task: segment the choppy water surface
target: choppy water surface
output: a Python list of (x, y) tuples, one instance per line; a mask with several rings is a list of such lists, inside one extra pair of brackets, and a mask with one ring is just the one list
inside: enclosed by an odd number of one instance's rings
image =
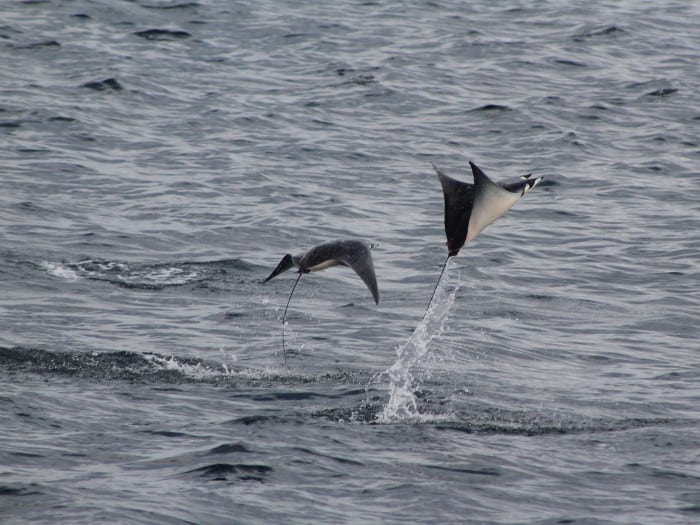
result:
[[(700, 204), (699, 7), (693, 2), (641, 3), (484, 2), (199, 2), (75, 1), (4, 2), (0, 8), (0, 236), (0, 515), (3, 523), (689, 523), (700, 521)], [(546, 180), (451, 261), (428, 316), (420, 321), (445, 255), (441, 189), (430, 163), (469, 181), (468, 159), (497, 179), (532, 172)], [(339, 267), (301, 279), (287, 316), (288, 368), (281, 361), (281, 318), (294, 274), (261, 283), (283, 254), (344, 236), (380, 243), (373, 253), (382, 300), (377, 308), (359, 278)]]

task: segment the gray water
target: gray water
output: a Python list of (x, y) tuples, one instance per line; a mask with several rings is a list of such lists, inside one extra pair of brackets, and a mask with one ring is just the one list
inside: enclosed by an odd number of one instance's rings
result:
[[(108, 523), (298, 523), (679, 524), (700, 522), (700, 182), (699, 101), (700, 4), (693, 2), (401, 2), (55, 1), (3, 2), (0, 11), (0, 523)], [(546, 180), (451, 260), (428, 315), (421, 319), (445, 257), (442, 191), (430, 163), (468, 182), (470, 159), (496, 180), (530, 172)], [(287, 367), (281, 359), (282, 315), (295, 275), (291, 272), (261, 284), (283, 255), (346, 236), (380, 244), (373, 251), (381, 298), (378, 307), (353, 271), (339, 267), (304, 277), (295, 291), (286, 325)]]

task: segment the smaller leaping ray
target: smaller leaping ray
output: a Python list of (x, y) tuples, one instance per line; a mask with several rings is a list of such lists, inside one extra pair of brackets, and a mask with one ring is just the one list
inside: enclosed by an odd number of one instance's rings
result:
[(456, 180), (446, 175), (433, 164), (443, 189), (445, 213), (444, 223), (447, 242), (448, 254), (437, 282), (423, 317), (427, 314), (450, 257), (456, 256), (464, 245), (471, 241), (488, 226), (503, 215), (523, 196), (534, 188), (544, 177), (531, 178), (530, 174), (495, 183), (473, 162), (469, 162), (474, 180), (473, 184)]
[(294, 267), (298, 268), (298, 276), (291, 290), (284, 312), (282, 322), (283, 326), (282, 337), (284, 360), (286, 364), (285, 330), (287, 311), (294, 291), (302, 275), (306, 273), (318, 271), (338, 265), (351, 267), (362, 279), (371, 292), (376, 304), (379, 302), (379, 295), (370, 246), (360, 240), (334, 240), (317, 245), (306, 252), (295, 256), (287, 253), (274, 270), (263, 282), (267, 282), (274, 277)]

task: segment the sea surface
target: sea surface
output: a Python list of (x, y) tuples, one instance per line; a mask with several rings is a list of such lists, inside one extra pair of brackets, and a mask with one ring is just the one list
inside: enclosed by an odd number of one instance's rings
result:
[[(362, 1), (10, 0), (0, 3), (0, 524), (700, 524), (700, 2), (577, 2), (513, 0)], [(423, 316), (446, 255), (442, 190), (431, 163), (460, 180), (471, 181), (470, 160), (496, 180), (532, 173), (545, 181), (450, 260), (429, 312)], [(295, 276), (292, 271), (262, 283), (283, 256), (335, 238), (358, 238), (377, 245), (372, 252), (381, 294), (378, 307), (360, 279), (349, 268), (337, 267), (301, 278), (287, 312), (285, 365), (282, 353), (282, 317)]]

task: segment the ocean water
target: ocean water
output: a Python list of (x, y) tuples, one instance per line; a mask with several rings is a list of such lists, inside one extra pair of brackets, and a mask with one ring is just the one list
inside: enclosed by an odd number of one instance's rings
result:
[[(700, 4), (693, 2), (424, 1), (416, 2), (178, 1), (4, 1), (0, 7), (0, 522), (4, 524), (187, 523), (256, 524), (271, 523), (688, 524), (700, 522), (700, 71)], [(467, 182), (470, 159), (496, 180), (530, 172), (546, 180), (450, 261), (427, 316), (423, 315), (445, 257), (442, 192), (430, 163)], [(285, 330), (288, 366), (282, 360), (282, 314), (295, 276), (290, 272), (262, 284), (281, 257), (338, 237), (371, 241), (381, 298), (377, 307), (362, 282), (348, 268), (333, 268), (301, 279), (289, 308)]]

